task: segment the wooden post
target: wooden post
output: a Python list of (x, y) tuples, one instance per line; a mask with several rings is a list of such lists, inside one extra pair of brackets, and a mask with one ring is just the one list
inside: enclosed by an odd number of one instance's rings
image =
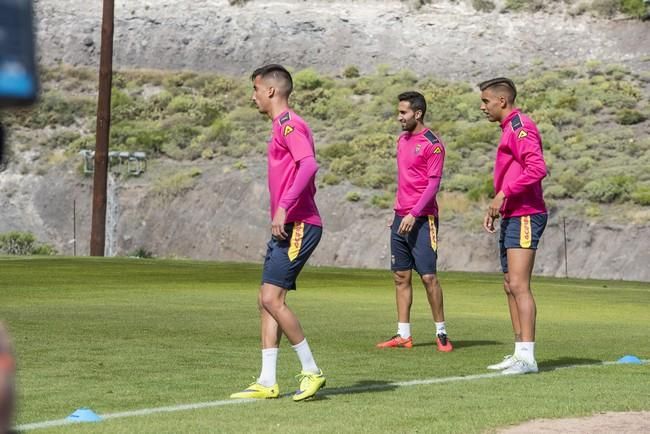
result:
[(103, 0), (103, 8), (101, 42), (98, 98), (96, 128), (96, 141), (94, 167), (92, 224), (91, 232), (90, 251), (90, 256), (104, 256), (105, 240), (108, 158), (108, 152), (110, 129), (110, 114), (112, 79), (113, 36), (114, 22), (114, 0)]

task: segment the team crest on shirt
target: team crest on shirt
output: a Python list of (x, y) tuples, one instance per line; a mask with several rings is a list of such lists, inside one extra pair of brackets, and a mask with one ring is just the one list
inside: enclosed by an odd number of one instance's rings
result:
[(294, 128), (289, 125), (286, 125), (283, 130), (283, 134), (285, 137), (289, 135), (290, 133), (294, 131)]
[(433, 152), (435, 154), (440, 154), (442, 151), (440, 146), (436, 146)]
[(528, 134), (522, 129), (519, 133), (518, 135), (518, 139), (521, 139), (527, 137)]
[(417, 144), (414, 151), (415, 154), (418, 154), (420, 150), (422, 145), (421, 144)]

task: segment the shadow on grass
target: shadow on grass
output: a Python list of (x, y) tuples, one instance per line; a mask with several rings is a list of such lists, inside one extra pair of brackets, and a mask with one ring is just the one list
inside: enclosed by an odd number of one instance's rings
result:
[(386, 381), (370, 380), (360, 380), (351, 386), (328, 389), (323, 390), (318, 394), (322, 396), (345, 394), (363, 393), (392, 391), (399, 387)]
[[(501, 345), (503, 344), (503, 342), (490, 340), (452, 340), (452, 342), (454, 349), (466, 348), (476, 346)], [(415, 347), (430, 346), (435, 347), (435, 341), (430, 341), (428, 342), (424, 342), (412, 345)]]
[(560, 357), (560, 358), (538, 362), (538, 366), (540, 370), (547, 371), (552, 371), (556, 369), (560, 369), (574, 366), (579, 365), (596, 365), (604, 362), (600, 361), (602, 360), (585, 358), (569, 357)]
[[(329, 396), (336, 395), (379, 392), (392, 391), (398, 388), (398, 386), (387, 381), (367, 380), (360, 380), (351, 386), (335, 388), (326, 388), (319, 391), (317, 393), (314, 397), (304, 400), (304, 402), (309, 402), (327, 400)], [(291, 397), (294, 393), (287, 393), (280, 395), (283, 397)]]

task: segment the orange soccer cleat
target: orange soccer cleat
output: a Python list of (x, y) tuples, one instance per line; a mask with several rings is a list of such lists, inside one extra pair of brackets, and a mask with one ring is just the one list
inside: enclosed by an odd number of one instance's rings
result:
[(412, 337), (404, 338), (398, 335), (396, 335), (386, 341), (381, 342), (376, 345), (377, 348), (393, 348), (397, 347), (404, 348), (412, 348), (413, 344)]
[(443, 352), (451, 352), (453, 349), (451, 342), (448, 338), (446, 334), (442, 333), (437, 335), (436, 338), (437, 350)]

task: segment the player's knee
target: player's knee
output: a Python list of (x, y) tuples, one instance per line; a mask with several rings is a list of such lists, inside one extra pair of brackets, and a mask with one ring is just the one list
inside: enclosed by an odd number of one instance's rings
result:
[(410, 277), (409, 273), (405, 272), (395, 272), (394, 275), (394, 281), (395, 285), (398, 290), (402, 290), (409, 289), (410, 287)]
[(503, 287), (506, 294), (510, 295), (512, 294), (510, 286), (510, 281), (509, 276), (505, 275), (504, 278)]
[(436, 274), (427, 274), (420, 277), (425, 286), (430, 287), (438, 285), (438, 281), (437, 276)]
[(272, 293), (264, 293), (264, 292), (260, 294), (259, 301), (259, 305), (260, 309), (263, 309), (267, 311), (273, 311), (283, 304), (281, 300)]
[(522, 279), (510, 279), (507, 285), (509, 294), (511, 294), (515, 296), (529, 292), (529, 286), (528, 282)]

